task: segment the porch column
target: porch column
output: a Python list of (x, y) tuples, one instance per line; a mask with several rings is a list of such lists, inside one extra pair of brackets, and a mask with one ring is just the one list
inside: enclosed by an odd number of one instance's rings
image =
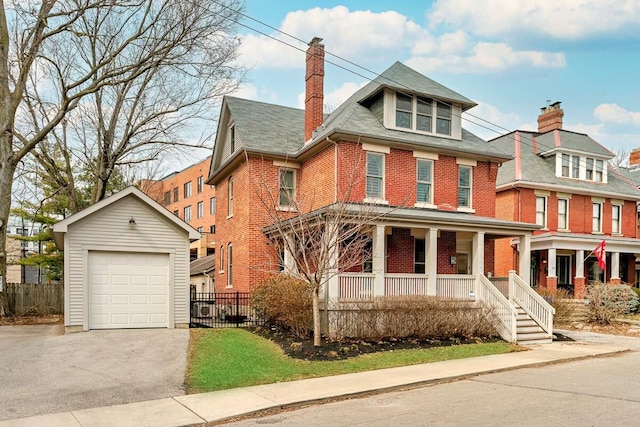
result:
[(556, 254), (556, 248), (549, 248), (547, 256), (547, 288), (553, 292), (557, 291), (557, 281)]
[(385, 256), (385, 225), (376, 225), (373, 237), (372, 269), (374, 276), (374, 296), (384, 296), (385, 292), (384, 264)]
[(427, 294), (435, 296), (437, 293), (437, 258), (438, 260), (437, 242), (438, 228), (430, 228), (426, 230), (425, 237), (425, 271), (428, 276), (427, 281)]
[(583, 299), (585, 294), (586, 285), (586, 281), (584, 275), (584, 261), (585, 257), (584, 250), (576, 250), (576, 274), (574, 280), (574, 299)]
[(329, 261), (327, 266), (328, 270), (327, 274), (328, 278), (325, 283), (327, 287), (326, 294), (327, 300), (338, 299), (339, 297), (339, 289), (338, 250), (336, 242), (337, 236), (337, 232), (334, 227), (338, 226), (334, 221), (327, 223), (327, 231), (325, 234), (325, 243), (329, 249)]
[(296, 273), (297, 271), (295, 261), (292, 253), (290, 249), (294, 247), (293, 241), (293, 237), (290, 235), (285, 237), (287, 241), (284, 247), (284, 252), (283, 261), (284, 271), (287, 273)]
[(483, 232), (477, 232), (473, 235), (472, 248), (473, 253), (472, 262), (472, 274), (477, 275), (484, 274), (484, 247), (485, 239), (484, 241), (485, 233)]
[(530, 275), (531, 269), (531, 235), (532, 234), (528, 233), (519, 237), (519, 275), (527, 284), (531, 285), (531, 279)]
[(621, 284), (620, 273), (620, 252), (611, 252), (611, 276), (609, 280), (611, 284)]

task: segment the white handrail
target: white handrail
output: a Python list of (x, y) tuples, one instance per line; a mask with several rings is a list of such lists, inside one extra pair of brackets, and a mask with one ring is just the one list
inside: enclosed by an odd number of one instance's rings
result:
[(517, 310), (491, 282), (482, 274), (478, 274), (478, 285), (477, 300), (484, 302), (491, 307), (495, 308), (499, 320), (498, 331), (504, 340), (510, 342), (516, 342), (517, 338), (517, 331), (516, 324)]
[(548, 336), (552, 336), (553, 332), (553, 317), (555, 310), (549, 303), (536, 292), (519, 276), (513, 271), (509, 271), (509, 293), (510, 299), (515, 301), (532, 319), (538, 323)]

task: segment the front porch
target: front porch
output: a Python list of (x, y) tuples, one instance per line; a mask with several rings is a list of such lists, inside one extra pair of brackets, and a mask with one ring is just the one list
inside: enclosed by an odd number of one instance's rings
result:
[(325, 302), (337, 306), (372, 301), (378, 297), (388, 297), (420, 295), (425, 296), (429, 295), (454, 300), (464, 300), (476, 303), (482, 303), (494, 309), (498, 320), (498, 331), (505, 340), (523, 344), (550, 343), (553, 335), (553, 317), (555, 310), (520, 277), (512, 270), (508, 277), (488, 278), (481, 273), (468, 275), (446, 274), (436, 275), (434, 293), (429, 287), (429, 276), (422, 274), (387, 274), (379, 275), (364, 273), (342, 273), (331, 279), (323, 294)]

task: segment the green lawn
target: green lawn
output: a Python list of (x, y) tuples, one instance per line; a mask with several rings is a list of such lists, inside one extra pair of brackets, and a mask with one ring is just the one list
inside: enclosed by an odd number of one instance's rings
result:
[(277, 345), (245, 330), (228, 328), (228, 329), (192, 329), (186, 383), (188, 393), (196, 393), (262, 384), (357, 372), (394, 367), (518, 351), (519, 347), (503, 342), (461, 345), (429, 349), (398, 350), (370, 354), (344, 360), (328, 361), (307, 361), (289, 358)]

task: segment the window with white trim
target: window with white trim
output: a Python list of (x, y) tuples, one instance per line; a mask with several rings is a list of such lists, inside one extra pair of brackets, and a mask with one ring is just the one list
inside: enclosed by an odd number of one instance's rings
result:
[(593, 180), (594, 178), (594, 159), (590, 158), (586, 158), (586, 179), (589, 180)]
[(231, 175), (228, 180), (228, 217), (233, 216), (233, 203), (234, 193), (233, 182), (233, 178)]
[(235, 135), (235, 124), (232, 124), (229, 129), (229, 135), (230, 149), (231, 153), (234, 153), (235, 151), (236, 136)]
[(592, 210), (592, 232), (601, 233), (602, 231), (602, 212), (603, 204), (600, 202), (594, 202)]
[(279, 206), (282, 207), (290, 208), (295, 206), (295, 170), (287, 168), (280, 168), (279, 175)]
[(458, 207), (471, 208), (472, 184), (472, 167), (469, 166), (459, 165), (459, 172), (458, 195)]
[(568, 222), (569, 200), (565, 198), (558, 198), (558, 230), (569, 230)]
[(191, 181), (184, 183), (183, 194), (184, 192), (184, 198), (187, 198), (191, 196), (192, 186)]
[(536, 196), (536, 224), (547, 228), (547, 196)]
[(451, 135), (451, 122), (452, 116), (451, 105), (443, 103), (438, 101), (437, 106), (436, 134)]
[(191, 206), (188, 206), (184, 208), (184, 221), (187, 222), (191, 221), (192, 217), (191, 216)]
[(219, 274), (220, 274), (224, 273), (225, 261), (225, 259), (224, 246), (221, 246), (220, 249), (220, 267)]
[(197, 193), (201, 193), (203, 190), (203, 176), (199, 176), (197, 179)]
[[(428, 97), (413, 95), (397, 92), (395, 95), (395, 127), (428, 133), (434, 133), (444, 135), (452, 135), (452, 106), (444, 102), (436, 101)], [(433, 120), (434, 114), (435, 109), (435, 120)]]
[(578, 179), (580, 175), (580, 156), (572, 156), (572, 178), (574, 178)]
[(426, 260), (425, 253), (425, 239), (414, 239), (414, 274), (424, 274), (426, 266), (425, 261)]
[(197, 203), (197, 218), (201, 218), (203, 217), (203, 213), (204, 209), (203, 206), (203, 202), (201, 201)]
[(231, 243), (229, 243), (227, 249), (227, 288), (231, 288), (233, 287), (233, 283), (232, 281), (233, 277), (232, 273), (233, 251), (233, 247)]
[(603, 172), (604, 164), (603, 160), (597, 159), (595, 161), (595, 169), (594, 180), (598, 182), (602, 182), (603, 180)]
[(211, 215), (215, 215), (216, 211), (216, 199), (215, 197), (211, 197), (210, 200), (210, 213)]
[(366, 197), (369, 199), (375, 199), (384, 200), (384, 154), (371, 152), (366, 152)]
[(622, 206), (617, 204), (613, 204), (612, 207), (612, 234), (621, 234), (621, 220)]
[(418, 203), (423, 203), (432, 204), (432, 192), (433, 160), (417, 159), (417, 187), (416, 194)]
[(561, 161), (561, 176), (565, 177), (569, 177), (570, 175), (570, 155), (566, 154), (562, 154)]

